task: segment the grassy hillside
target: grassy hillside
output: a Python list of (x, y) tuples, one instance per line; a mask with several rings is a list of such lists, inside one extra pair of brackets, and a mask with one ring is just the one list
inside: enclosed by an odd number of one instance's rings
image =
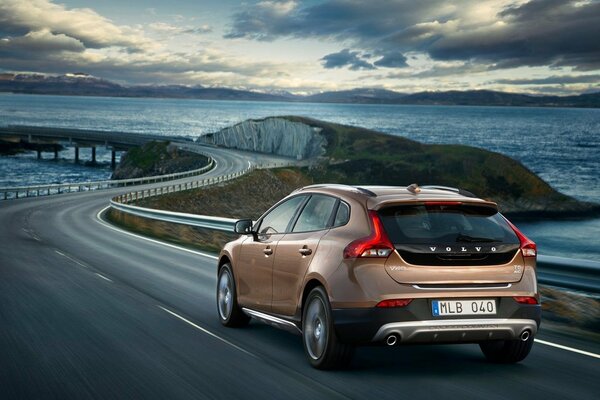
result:
[(598, 205), (580, 202), (558, 192), (519, 162), (501, 154), (473, 147), (460, 145), (430, 145), (362, 128), (336, 124), (299, 117), (285, 117), (292, 120), (320, 127), (327, 140), (326, 157), (317, 167), (303, 171), (314, 182), (331, 182), (353, 184), (407, 185), (415, 182), (421, 185), (432, 184), (464, 188), (478, 195), (498, 202), (504, 211), (513, 214), (521, 213), (546, 215), (598, 213), (600, 209)]
[(185, 191), (151, 198), (140, 201), (136, 204), (145, 207), (203, 215), (211, 215), (232, 218), (248, 218), (257, 219), (276, 202), (298, 188), (312, 183), (311, 178), (297, 168), (281, 168), (272, 170), (257, 170), (247, 175), (221, 185)]
[(152, 141), (145, 144), (141, 147), (136, 147), (129, 150), (123, 157), (112, 175), (112, 179), (125, 179), (168, 174), (187, 171), (201, 168), (208, 164), (208, 160), (205, 156), (195, 153), (180, 150), (175, 146), (171, 145), (167, 142)]

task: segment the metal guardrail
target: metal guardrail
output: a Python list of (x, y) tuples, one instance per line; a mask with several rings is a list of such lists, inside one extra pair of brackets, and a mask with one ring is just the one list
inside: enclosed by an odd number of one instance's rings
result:
[[(547, 285), (599, 294), (600, 290), (600, 262), (589, 260), (564, 258), (560, 257), (539, 255), (537, 261), (537, 270), (539, 283)], [(174, 223), (228, 232), (232, 233), (236, 219), (174, 212), (152, 209), (126, 204), (122, 204), (114, 200), (134, 201), (145, 197), (143, 192), (134, 192), (116, 198), (111, 201), (111, 207), (123, 212), (145, 218)], [(164, 192), (159, 187), (158, 191), (145, 191), (147, 195), (159, 195)], [(227, 178), (222, 180), (215, 180), (210, 183), (206, 182), (194, 187), (199, 187), (231, 179)], [(165, 191), (164, 193), (175, 191), (176, 187), (172, 187), (172, 191)]]
[[(168, 213), (167, 211), (148, 209), (140, 207), (129, 205), (129, 203), (160, 195), (182, 191), (208, 186), (224, 182), (234, 179), (256, 169), (254, 165), (235, 173), (183, 183), (176, 183), (159, 187), (141, 190), (137, 190), (112, 197), (111, 204), (114, 208), (122, 207), (122, 211), (129, 210), (136, 210), (138, 214), (144, 212), (141, 210), (146, 210), (146, 218), (152, 218), (152, 215), (159, 215), (162, 213)], [(192, 214), (182, 214), (180, 215), (195, 216)]]
[(537, 263), (538, 281), (543, 284), (595, 293), (600, 293), (600, 262), (591, 260), (565, 258), (561, 257), (538, 255)]
[(164, 222), (168, 222), (204, 228), (233, 233), (234, 226), (237, 219), (225, 218), (211, 216), (197, 215), (166, 211), (152, 209), (126, 204), (122, 204), (111, 200), (111, 207), (122, 212), (144, 218), (152, 219)]
[[(292, 162), (278, 162), (266, 164), (251, 165), (247, 168), (239, 172), (183, 183), (177, 183), (154, 188), (133, 191), (113, 197), (111, 201), (111, 205), (115, 204), (121, 206), (127, 205), (128, 203), (154, 196), (188, 190), (212, 185), (231, 180), (248, 173), (256, 169), (263, 169), (289, 166), (295, 164)], [(162, 210), (151, 210), (158, 213)], [(193, 214), (182, 214), (184, 215), (193, 216)]]
[(204, 154), (209, 160), (209, 164), (199, 169), (177, 173), (146, 177), (117, 180), (111, 180), (69, 183), (59, 184), (50, 184), (29, 186), (0, 188), (0, 199), (3, 200), (15, 199), (23, 197), (34, 197), (65, 193), (105, 189), (117, 187), (130, 186), (167, 181), (179, 179), (192, 176), (201, 175), (214, 167), (215, 163), (213, 159), (208, 155)]

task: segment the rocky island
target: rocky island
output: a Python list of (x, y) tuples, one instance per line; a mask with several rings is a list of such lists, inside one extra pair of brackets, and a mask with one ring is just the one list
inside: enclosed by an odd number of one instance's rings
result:
[(481, 197), (488, 198), (498, 203), (502, 211), (513, 218), (546, 217), (570, 217), (596, 215), (600, 214), (600, 205), (582, 202), (560, 193), (519, 162), (505, 155), (470, 146), (460, 145), (432, 145), (363, 128), (337, 124), (300, 117), (288, 116), (245, 121), (236, 125), (205, 136), (200, 140), (220, 146), (281, 155), (303, 160), (310, 160), (310, 165), (302, 168), (288, 169), (289, 173), (297, 174), (304, 183), (339, 183), (357, 185), (394, 185), (403, 186), (416, 182), (422, 185), (431, 184), (458, 187), (468, 190)]

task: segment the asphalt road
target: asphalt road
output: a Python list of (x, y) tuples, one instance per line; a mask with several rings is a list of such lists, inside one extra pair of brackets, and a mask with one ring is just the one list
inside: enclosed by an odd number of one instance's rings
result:
[[(300, 337), (254, 322), (244, 329), (226, 329), (217, 321), (215, 301), (216, 261), (213, 256), (165, 245), (117, 230), (99, 220), (96, 215), (108, 204), (109, 198), (125, 189), (111, 190), (0, 202), (0, 399), (40, 398), (73, 399), (101, 398), (220, 399), (324, 399), (347, 398), (359, 399), (440, 398), (481, 399), (555, 398), (593, 399), (600, 393), (600, 358), (537, 343), (528, 358), (519, 365), (487, 364), (476, 345), (451, 345), (360, 348), (348, 371), (325, 372), (313, 370), (304, 359)], [(246, 161), (221, 150), (215, 157), (219, 165), (209, 175), (235, 172), (248, 166)], [(539, 339), (599, 354), (600, 344), (575, 340), (544, 332), (542, 327)]]

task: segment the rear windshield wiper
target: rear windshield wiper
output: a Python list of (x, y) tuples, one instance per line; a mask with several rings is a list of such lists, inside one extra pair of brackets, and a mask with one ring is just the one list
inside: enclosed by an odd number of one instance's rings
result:
[(456, 239), (456, 242), (500, 242), (500, 240), (492, 239), (494, 238), (479, 237), (475, 237), (467, 235), (461, 234), (459, 234)]

